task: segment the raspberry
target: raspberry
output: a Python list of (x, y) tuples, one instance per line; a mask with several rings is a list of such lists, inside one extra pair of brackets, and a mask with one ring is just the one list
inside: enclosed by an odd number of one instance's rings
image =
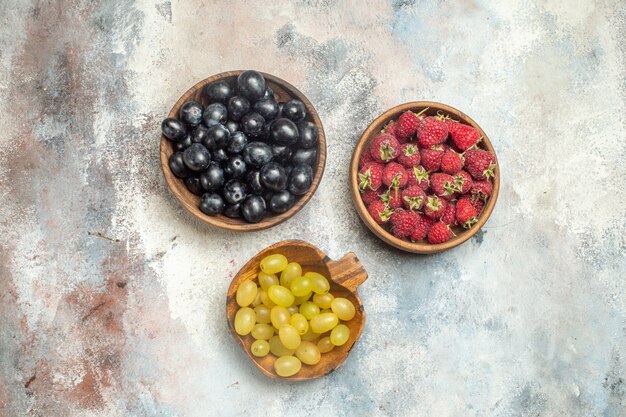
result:
[(434, 244), (438, 244), (443, 243), (447, 241), (452, 237), (452, 233), (448, 225), (441, 221), (436, 223), (435, 223), (428, 233), (428, 239), (429, 243)]
[(410, 211), (400, 210), (396, 210), (392, 215), (390, 219), (391, 221), (391, 228), (392, 234), (396, 237), (401, 239), (409, 236), (417, 224), (418, 218), (416, 213)]

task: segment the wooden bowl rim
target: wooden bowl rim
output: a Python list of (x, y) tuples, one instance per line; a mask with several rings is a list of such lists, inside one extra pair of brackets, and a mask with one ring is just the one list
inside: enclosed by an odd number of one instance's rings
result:
[[(169, 191), (184, 208), (195, 217), (206, 224), (226, 230), (241, 232), (248, 232), (262, 230), (275, 226), (287, 220), (296, 214), (311, 200), (319, 185), (325, 169), (327, 148), (324, 129), (320, 118), (315, 108), (305, 95), (290, 83), (274, 75), (259, 71), (267, 81), (278, 85), (292, 96), (303, 102), (313, 122), (319, 129), (317, 164), (315, 168), (315, 173), (311, 187), (307, 193), (299, 197), (293, 207), (284, 213), (276, 215), (268, 215), (260, 223), (248, 223), (243, 220), (231, 219), (221, 214), (217, 216), (209, 216), (201, 212), (198, 206), (189, 200), (191, 194), (182, 183), (181, 189), (187, 198), (179, 196), (175, 186), (175, 182), (184, 182), (172, 174), (169, 168), (168, 159), (173, 150), (169, 141), (165, 136), (161, 134), (160, 147), (160, 154), (161, 166)], [(177, 117), (179, 108), (207, 84), (224, 79), (237, 76), (245, 70), (234, 70), (218, 73), (198, 82), (184, 93), (174, 105), (170, 111), (167, 117)]]
[[(475, 121), (464, 113), (454, 107), (441, 103), (429, 101), (415, 101), (401, 104), (389, 109), (376, 118), (365, 130), (359, 139), (354, 149), (351, 161), (349, 177), (352, 199), (355, 207), (360, 217), (367, 227), (379, 238), (388, 244), (404, 251), (419, 254), (432, 254), (453, 248), (465, 242), (477, 233), (487, 221), (495, 206), (498, 197), (500, 185), (500, 174), (499, 165), (496, 153), (487, 135)], [(493, 187), (492, 195), (486, 203), (476, 223), (469, 229), (453, 237), (448, 241), (441, 244), (416, 243), (396, 238), (375, 222), (371, 218), (360, 196), (360, 191), (358, 185), (358, 165), (361, 154), (366, 145), (390, 120), (395, 119), (402, 113), (408, 110), (418, 111), (427, 107), (447, 113), (459, 120), (470, 125), (479, 131), (483, 138), (479, 147), (483, 147), (494, 155), (496, 166), (494, 170)]]
[[(332, 260), (327, 254), (317, 247), (305, 241), (299, 240), (284, 240), (273, 244), (263, 249), (251, 257), (239, 270), (232, 279), (227, 292), (226, 303), (226, 318), (230, 333), (245, 354), (258, 370), (268, 377), (275, 380), (300, 382), (320, 378), (325, 376), (333, 372), (343, 364), (360, 338), (366, 323), (366, 319), (365, 308), (356, 288), (352, 290), (335, 281), (330, 270), (330, 264), (340, 262), (343, 258), (336, 260)], [(279, 249), (288, 246), (293, 246), (306, 247), (314, 251), (319, 258), (320, 262), (326, 265), (329, 270), (329, 278), (334, 284), (342, 287), (351, 293), (358, 302), (358, 306), (354, 306), (360, 311), (362, 320), (358, 325), (355, 336), (344, 355), (339, 360), (334, 363), (332, 367), (318, 374), (307, 376), (299, 376), (298, 374), (288, 377), (282, 377), (267, 370), (257, 362), (251, 353), (247, 350), (242, 336), (238, 335), (235, 331), (234, 326), (234, 314), (231, 321), (229, 310), (229, 306), (236, 303), (235, 298), (236, 290), (243, 281), (244, 273), (255, 267), (256, 259), (260, 257), (265, 253)], [(365, 271), (360, 261), (355, 255), (356, 260), (363, 270)], [(350, 252), (343, 257), (347, 257), (354, 254)]]

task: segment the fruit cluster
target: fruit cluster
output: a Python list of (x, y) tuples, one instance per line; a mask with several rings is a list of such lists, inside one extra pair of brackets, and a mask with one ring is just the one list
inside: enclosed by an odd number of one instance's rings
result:
[(315, 365), (321, 360), (321, 355), (347, 343), (350, 336), (350, 328), (340, 322), (352, 320), (356, 313), (355, 307), (351, 301), (345, 298), (335, 297), (329, 292), (330, 285), (327, 279), (319, 273), (310, 271), (303, 274), (301, 266), (295, 262), (290, 262), (283, 254), (273, 254), (262, 259), (260, 263), (261, 270), (256, 280), (248, 280), (241, 283), (236, 292), (236, 301), (239, 307), (234, 320), (234, 328), (237, 334), (244, 336), (250, 334), (255, 340), (251, 346), (251, 353), (257, 357), (264, 357), (270, 353), (277, 357), (274, 363), (274, 368), (277, 374), (284, 377), (295, 375), (301, 368), (302, 364)]
[(297, 198), (308, 191), (313, 181), (313, 171), (317, 158), (318, 130), (316, 125), (310, 121), (305, 106), (300, 100), (294, 99), (284, 102), (277, 102), (272, 89), (267, 86), (263, 75), (255, 71), (243, 71), (234, 83), (224, 80), (208, 84), (203, 91), (206, 107), (194, 100), (184, 103), (179, 111), (178, 118), (166, 118), (161, 125), (163, 134), (171, 141), (174, 152), (169, 159), (169, 166), (173, 174), (182, 179), (191, 192), (201, 197), (199, 208), (205, 214), (214, 216), (222, 213), (231, 218), (243, 217), (247, 222), (258, 223), (269, 212), (277, 214), (287, 212), (295, 203)]
[(386, 227), (396, 238), (440, 244), (449, 240), (453, 234), (451, 227), (458, 225), (468, 229), (475, 223), (492, 191), (492, 179), (496, 163), (494, 155), (476, 146), (481, 138), (479, 132), (473, 127), (454, 120), (447, 115), (423, 116), (427, 108), (418, 113), (406, 111), (396, 120), (389, 122), (385, 129), (372, 140), (371, 144), (360, 156), (358, 177), (361, 197), (374, 221)]

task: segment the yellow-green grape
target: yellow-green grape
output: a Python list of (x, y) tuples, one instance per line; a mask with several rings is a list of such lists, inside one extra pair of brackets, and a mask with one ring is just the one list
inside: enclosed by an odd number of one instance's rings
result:
[(296, 349), (299, 345), (301, 343), (301, 339), (299, 334), (295, 327), (289, 324), (283, 324), (279, 329), (279, 334), (280, 340), (285, 347), (289, 349)]
[(287, 308), (287, 309), (292, 315), (298, 313), (299, 310), (297, 305), (292, 305), (288, 307)]
[(260, 265), (261, 270), (267, 274), (274, 274), (280, 272), (285, 269), (288, 264), (288, 260), (284, 255), (280, 254), (274, 254), (268, 256), (261, 260)]
[(279, 376), (287, 377), (295, 375), (301, 368), (301, 362), (298, 358), (288, 355), (290, 356), (282, 356), (277, 359), (274, 364), (274, 368), (276, 372)]
[(319, 309), (326, 309), (330, 308), (331, 302), (334, 298), (334, 297), (331, 293), (327, 293), (325, 294), (314, 294), (313, 296), (313, 300), (311, 300), (321, 308)]
[(307, 341), (303, 341), (296, 349), (295, 354), (298, 359), (303, 363), (310, 365), (315, 365), (320, 361), (321, 357), (321, 353), (318, 347), (314, 344)]
[(329, 336), (325, 337), (324, 337), (318, 341), (317, 346), (320, 352), (323, 353), (327, 353), (333, 350), (335, 346), (331, 341)]
[(315, 332), (320, 334), (328, 331), (334, 328), (339, 322), (337, 315), (333, 313), (325, 313), (317, 315), (311, 319), (310, 324), (311, 329)]
[(290, 285), (291, 291), (294, 295), (300, 297), (305, 296), (311, 293), (313, 289), (313, 284), (310, 278), (306, 276), (298, 277), (293, 279)]
[(242, 307), (236, 313), (234, 322), (235, 330), (239, 335), (246, 335), (250, 333), (255, 324), (256, 320), (256, 315), (253, 309), (246, 307)]
[(258, 273), (258, 281), (261, 288), (263, 290), (267, 291), (270, 286), (279, 284), (279, 280), (275, 275), (271, 274), (267, 274), (263, 272)]
[(269, 297), (267, 291), (263, 291), (262, 289), (260, 297), (262, 304), (269, 308), (271, 308), (275, 306), (276, 305)]
[(270, 314), (271, 310), (271, 309), (266, 306), (262, 304), (257, 306), (254, 309), (256, 316), (256, 322), (262, 324), (267, 324), (271, 322)]
[(285, 307), (280, 306), (276, 306), (271, 309), (270, 317), (272, 325), (279, 330), (282, 325), (289, 323), (291, 314), (289, 312)]
[(312, 302), (308, 301), (306, 301), (300, 305), (299, 312), (303, 315), (309, 320), (310, 320), (316, 316), (320, 313), (320, 310), (318, 306)]
[(257, 292), (255, 298), (252, 303), (252, 306), (255, 307), (262, 304), (261, 295), (262, 291), (261, 290), (257, 290)]
[(307, 319), (301, 314), (297, 313), (292, 315), (290, 319), (290, 323), (298, 332), (301, 336), (307, 333), (309, 326)]
[(301, 336), (301, 340), (306, 341), (311, 341), (319, 337), (321, 335), (320, 334), (313, 332), (309, 326), (308, 330), (307, 331), (304, 335)]
[(337, 315), (340, 320), (348, 321), (354, 318), (356, 311), (354, 306), (351, 301), (345, 298), (338, 297), (334, 299), (331, 303), (331, 308), (333, 312)]
[(302, 269), (299, 264), (295, 262), (290, 262), (281, 273), (280, 278), (280, 285), (285, 286), (283, 287), (289, 288), (290, 284), (293, 279), (302, 275)]
[(324, 294), (330, 291), (330, 285), (327, 279), (322, 275), (318, 273), (314, 272), (307, 272), (304, 276), (310, 278), (313, 284), (313, 291), (317, 294)]
[(241, 283), (236, 292), (236, 301), (239, 306), (244, 307), (249, 306), (255, 299), (258, 292), (258, 288), (255, 282), (248, 280)]
[(267, 290), (270, 300), (272, 301), (277, 305), (287, 307), (292, 305), (294, 301), (294, 296), (291, 291), (286, 288), (279, 285), (273, 285)]
[(294, 301), (294, 305), (300, 305), (311, 298), (312, 293), (310, 291), (309, 293), (301, 297), (295, 297)]
[(320, 310), (320, 314), (328, 313), (332, 313), (332, 310), (329, 308), (325, 309)]
[(348, 340), (350, 335), (350, 331), (348, 327), (344, 324), (340, 324), (333, 328), (330, 335), (330, 340), (334, 346), (341, 346), (345, 344)]
[(268, 342), (270, 347), (270, 352), (274, 355), (278, 357), (287, 355), (291, 355), (296, 351), (291, 349), (287, 349), (282, 343), (278, 335), (274, 335), (276, 336), (272, 336)]
[(260, 323), (255, 325), (251, 331), (251, 334), (255, 340), (256, 339), (269, 340), (274, 334), (274, 329), (272, 325), (266, 324), (260, 324)]
[(270, 346), (268, 342), (265, 340), (259, 339), (254, 341), (251, 346), (251, 352), (254, 356), (259, 357), (263, 357), (267, 355), (270, 351)]

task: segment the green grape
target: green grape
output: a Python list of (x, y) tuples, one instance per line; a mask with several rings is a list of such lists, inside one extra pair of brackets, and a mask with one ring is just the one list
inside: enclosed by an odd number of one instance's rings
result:
[(249, 306), (255, 299), (258, 292), (258, 288), (255, 282), (248, 280), (241, 283), (236, 292), (236, 301), (239, 306), (244, 307)]
[(309, 301), (306, 301), (300, 305), (299, 312), (303, 315), (309, 320), (310, 320), (316, 316), (320, 313), (320, 311), (319, 307), (315, 304)]
[(262, 291), (258, 289), (254, 300), (252, 303), (252, 306), (255, 307), (262, 304), (261, 295)]
[(274, 335), (269, 339), (270, 352), (274, 355), (278, 357), (287, 355), (291, 355), (296, 351), (291, 349), (287, 349), (282, 343), (278, 335)]
[(332, 310), (329, 308), (325, 309), (320, 310), (320, 314), (327, 313), (332, 313)]
[(249, 334), (255, 324), (256, 320), (256, 316), (255, 311), (248, 307), (241, 307), (237, 312), (235, 316), (234, 323), (236, 333), (243, 336)]
[(271, 322), (270, 314), (271, 310), (271, 309), (266, 306), (261, 304), (261, 305), (256, 306), (254, 309), (256, 316), (256, 322), (262, 324), (267, 324)]
[(299, 309), (298, 310), (298, 306), (294, 305), (290, 305), (292, 306), (287, 307), (287, 309), (292, 315), (298, 313)]
[(322, 275), (318, 273), (314, 272), (307, 272), (304, 276), (310, 278), (313, 284), (313, 291), (317, 294), (324, 294), (330, 291), (330, 285), (327, 279)]
[(262, 304), (269, 308), (271, 308), (275, 306), (276, 305), (269, 297), (266, 291), (261, 290), (260, 298), (262, 302)]
[(251, 352), (254, 356), (258, 357), (262, 357), (266, 356), (269, 352), (270, 351), (270, 347), (269, 343), (265, 340), (259, 339), (252, 343), (251, 348)]
[(318, 347), (314, 344), (312, 342), (304, 341), (296, 348), (295, 354), (298, 359), (303, 363), (309, 365), (314, 365), (320, 362), (321, 357), (321, 353)]
[(299, 345), (301, 343), (301, 339), (299, 334), (295, 327), (289, 324), (283, 324), (279, 329), (279, 335), (281, 343), (288, 349), (296, 349)]
[(280, 278), (280, 285), (290, 289), (290, 284), (293, 279), (302, 275), (302, 269), (299, 264), (295, 262), (290, 262), (281, 273)]
[(354, 318), (356, 311), (354, 306), (351, 301), (345, 298), (338, 297), (334, 299), (331, 303), (331, 308), (334, 313), (338, 316), (338, 318), (344, 321), (348, 321)]
[(258, 339), (269, 340), (274, 334), (274, 329), (271, 325), (267, 324), (260, 324), (260, 323), (255, 325), (251, 331), (251, 335), (252, 335), (254, 339)]
[(316, 333), (311, 330), (310, 326), (309, 324), (307, 332), (303, 335), (301, 336), (301, 340), (306, 341), (310, 341), (314, 340), (320, 336), (320, 334)]
[(301, 368), (301, 362), (298, 358), (288, 355), (290, 356), (282, 356), (277, 359), (274, 364), (274, 368), (276, 372), (279, 376), (287, 377), (295, 375)]
[(313, 284), (310, 278), (306, 276), (298, 277), (293, 279), (290, 285), (291, 291), (295, 296), (302, 297), (307, 295), (311, 293), (313, 289)]
[(310, 291), (309, 293), (301, 297), (295, 297), (294, 302), (295, 305), (300, 305), (311, 298), (312, 293)]
[(284, 324), (288, 324), (291, 316), (289, 312), (285, 307), (280, 306), (276, 306), (271, 309), (270, 317), (272, 325), (278, 329)]
[(331, 293), (328, 293), (324, 294), (314, 294), (313, 297), (313, 302), (318, 305), (321, 309), (329, 309), (331, 305), (331, 301), (335, 298), (334, 297)]
[(328, 331), (334, 328), (339, 322), (337, 315), (333, 313), (325, 313), (317, 315), (311, 319), (310, 324), (311, 329), (315, 332), (320, 334)]
[(334, 346), (341, 346), (345, 344), (348, 340), (350, 335), (350, 331), (348, 327), (344, 324), (340, 324), (333, 328), (330, 335), (330, 340)]
[(294, 295), (286, 288), (279, 285), (272, 285), (267, 291), (269, 297), (271, 301), (280, 306), (287, 307), (292, 305), (294, 301)]
[(301, 336), (307, 333), (309, 326), (307, 319), (301, 314), (297, 313), (292, 315), (290, 319), (290, 323), (298, 332)]
[(263, 272), (258, 273), (258, 281), (261, 288), (263, 290), (267, 291), (270, 286), (278, 284), (279, 282), (278, 278), (275, 275), (271, 274), (267, 274)]
[(280, 254), (274, 254), (268, 256), (261, 260), (260, 265), (261, 270), (267, 274), (274, 274), (280, 272), (285, 269), (288, 264), (288, 260), (284, 255)]
[(330, 339), (330, 337), (326, 336), (328, 337), (324, 337), (318, 341), (317, 346), (320, 352), (323, 353), (327, 353), (333, 350), (335, 346), (336, 345), (333, 345)]

